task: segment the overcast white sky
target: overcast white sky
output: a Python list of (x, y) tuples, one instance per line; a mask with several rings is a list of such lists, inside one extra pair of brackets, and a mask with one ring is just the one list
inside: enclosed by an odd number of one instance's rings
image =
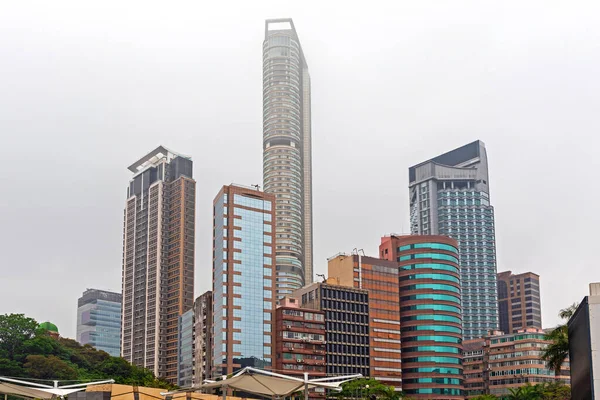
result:
[(327, 256), (361, 247), (375, 256), (381, 234), (408, 231), (408, 167), (479, 138), (487, 144), (490, 168), (491, 200), (495, 208), (499, 271), (534, 272), (541, 274), (543, 326), (557, 324), (557, 311), (587, 294), (587, 283), (600, 280), (597, 251), (600, 214), (596, 209), (600, 190), (591, 179), (599, 167), (600, 17), (598, 2), (530, 1), (397, 1), (391, 2), (277, 1), (167, 1), (90, 1), (5, 1), (0, 4), (0, 133), (3, 145), (0, 184), (0, 313), (19, 312), (56, 323), (64, 336), (75, 337), (77, 299), (86, 288), (120, 290), (123, 210), (129, 173), (125, 167), (160, 144), (193, 157), (197, 191), (196, 295), (211, 288), (212, 199), (224, 183), (262, 183), (262, 45), (265, 18), (293, 17), (312, 76), (315, 272), (325, 272)]

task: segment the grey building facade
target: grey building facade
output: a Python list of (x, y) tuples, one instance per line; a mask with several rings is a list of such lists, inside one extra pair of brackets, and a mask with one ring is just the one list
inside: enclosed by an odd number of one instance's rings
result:
[(313, 281), (312, 218), (311, 101), (310, 78), (306, 61), (292, 19), (274, 19), (266, 21), (263, 48), (263, 182), (265, 192), (276, 195), (276, 212), (277, 224), (276, 228), (277, 298), (289, 295), (295, 290)]
[(81, 345), (90, 344), (95, 348), (106, 352), (112, 356), (119, 357), (120, 353), (121, 317), (122, 298), (121, 293), (106, 291), (95, 289), (87, 289), (78, 300), (77, 319), (77, 340)]
[(213, 304), (213, 291), (207, 291), (196, 299), (194, 305), (194, 326), (195, 336), (194, 340), (195, 346), (194, 355), (195, 359), (194, 366), (194, 375), (193, 384), (197, 386), (201, 384), (206, 379), (211, 379), (212, 352), (213, 340), (212, 334)]
[(476, 141), (409, 168), (410, 215), (411, 233), (425, 235), (445, 235), (455, 239), (459, 242), (464, 339), (472, 339), (482, 337), (489, 331), (498, 329), (498, 300), (496, 278), (496, 255), (494, 209), (490, 202), (490, 197), (487, 156), (484, 142)]

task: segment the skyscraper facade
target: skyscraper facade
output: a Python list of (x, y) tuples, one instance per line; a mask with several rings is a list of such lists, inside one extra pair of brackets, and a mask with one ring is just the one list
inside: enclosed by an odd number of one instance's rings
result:
[(266, 21), (263, 48), (263, 182), (265, 192), (275, 194), (277, 223), (276, 230), (277, 296), (280, 298), (313, 281), (312, 219), (312, 178), (311, 155), (311, 103), (310, 78), (306, 61), (293, 23), (291, 19), (275, 19)]
[(400, 297), (400, 317), (402, 368), (403, 379), (402, 389), (409, 397), (432, 399), (464, 399), (462, 330), (460, 277), (458, 261), (458, 246), (456, 240), (444, 236), (434, 235), (409, 235), (398, 238), (399, 285)]
[(476, 141), (409, 168), (410, 215), (411, 233), (425, 235), (445, 235), (458, 240), (461, 271), (462, 299), (464, 331), (465, 339), (483, 337), (489, 330), (498, 330), (498, 301), (496, 281), (496, 253), (494, 219), (494, 209), (490, 202), (488, 167), (485, 145), (480, 141)]
[(112, 356), (119, 357), (120, 353), (121, 317), (121, 304), (122, 298), (121, 294), (112, 292), (94, 289), (87, 289), (78, 300), (77, 323), (77, 340), (81, 345), (90, 344), (95, 348), (106, 352)]
[(542, 329), (541, 314), (541, 303), (540, 294), (539, 275), (531, 272), (519, 274), (514, 274), (510, 271), (506, 271), (497, 274), (498, 295), (499, 309), (499, 330), (505, 333), (513, 333), (526, 328), (533, 328)]
[(123, 267), (122, 282), (123, 303), (121, 343), (121, 354), (128, 362), (150, 369), (155, 375), (166, 378), (173, 384), (177, 384), (178, 352), (178, 335), (179, 317), (193, 307), (195, 234), (195, 182), (192, 177), (192, 159), (160, 146), (128, 167), (133, 174), (128, 188), (124, 219)]
[(275, 254), (274, 250), (275, 196), (250, 187), (231, 185), (223, 187), (214, 200), (213, 267), (213, 339), (212, 376), (226, 375), (245, 367), (271, 368), (274, 355), (273, 331), (275, 304)]
[(329, 278), (337, 281), (339, 285), (369, 290), (369, 298), (370, 377), (392, 386), (401, 387), (401, 345), (399, 292), (398, 277), (398, 265), (397, 261), (391, 261), (355, 254), (350, 255), (341, 253), (328, 259), (328, 274)]
[(312, 339), (315, 344), (324, 343), (326, 351), (326, 372), (328, 376), (356, 374), (361, 374), (366, 377), (370, 376), (369, 305), (369, 294), (367, 290), (330, 283), (337, 281), (331, 277), (327, 283), (317, 282), (299, 289), (294, 293), (294, 297), (301, 299), (301, 304), (303, 308), (313, 309), (323, 311), (325, 315), (325, 341)]
[(193, 383), (194, 367), (196, 349), (195, 348), (195, 330), (194, 332), (195, 319), (194, 310), (190, 309), (184, 313), (179, 317), (178, 336), (178, 357), (177, 380), (177, 385), (181, 387), (191, 387)]

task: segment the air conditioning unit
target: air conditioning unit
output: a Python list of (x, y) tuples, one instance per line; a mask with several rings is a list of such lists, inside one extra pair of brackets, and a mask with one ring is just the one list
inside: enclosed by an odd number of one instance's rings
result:
[(290, 325), (286, 325), (287, 330), (288, 329), (291, 329), (293, 327)]

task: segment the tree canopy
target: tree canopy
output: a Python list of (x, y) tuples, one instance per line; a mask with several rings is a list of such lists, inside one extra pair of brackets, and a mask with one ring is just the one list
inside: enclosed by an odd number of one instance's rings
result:
[(174, 387), (164, 380), (156, 378), (151, 371), (133, 365), (118, 357), (112, 357), (106, 352), (97, 350), (89, 345), (83, 346), (71, 339), (63, 338), (56, 338), (49, 336), (45, 330), (40, 328), (36, 321), (21, 314), (6, 314), (0, 316), (0, 376), (6, 376), (22, 378), (71, 380), (89, 381), (93, 380), (114, 379), (116, 383), (170, 389)]
[(386, 385), (372, 378), (362, 378), (343, 383), (341, 386), (343, 390), (335, 395), (341, 399), (375, 399), (373, 398), (388, 400), (398, 400), (404, 397), (402, 392), (396, 391), (394, 387)]

